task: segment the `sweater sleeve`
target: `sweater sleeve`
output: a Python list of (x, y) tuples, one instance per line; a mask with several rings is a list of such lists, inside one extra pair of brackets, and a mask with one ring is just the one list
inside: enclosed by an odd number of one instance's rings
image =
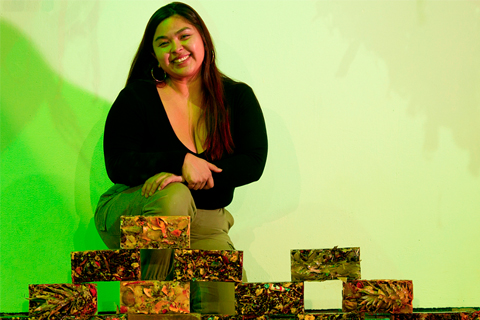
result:
[(230, 111), (232, 135), (234, 142), (234, 153), (231, 155), (226, 155), (222, 159), (212, 162), (223, 170), (221, 173), (213, 173), (215, 188), (233, 188), (247, 184), (256, 181), (261, 177), (266, 163), (268, 146), (266, 127), (263, 115), (258, 101), (252, 89), (247, 85), (243, 83), (236, 83), (226, 88), (226, 98)]
[(113, 104), (107, 117), (104, 134), (104, 154), (107, 173), (112, 182), (133, 186), (142, 184), (150, 177), (160, 172), (169, 172), (180, 175), (182, 166), (186, 151), (175, 144), (176, 138), (172, 134), (169, 122), (154, 87), (149, 82), (137, 82), (123, 89)]

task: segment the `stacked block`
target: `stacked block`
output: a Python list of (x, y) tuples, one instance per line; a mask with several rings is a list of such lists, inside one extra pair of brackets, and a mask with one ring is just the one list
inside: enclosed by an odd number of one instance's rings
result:
[(192, 313), (188, 313), (190, 314), (128, 314), (128, 320), (201, 320), (202, 318), (200, 314)]
[(465, 312), (452, 313), (454, 312), (446, 313), (422, 313), (400, 314), (393, 314), (390, 320), (480, 320), (480, 311), (476, 312), (469, 313)]
[(40, 284), (36, 285), (29, 285), (29, 314), (39, 320), (48, 319), (62, 319), (66, 316), (74, 316), (78, 318), (85, 318), (89, 316), (93, 316), (97, 311), (97, 290), (96, 285), (92, 284)]
[(356, 247), (352, 248), (339, 248), (335, 247), (332, 249), (305, 250), (291, 250), (291, 273), (292, 281), (318, 281), (339, 279), (343, 279), (353, 280), (361, 278), (360, 259), (360, 248)]
[(361, 314), (353, 313), (319, 313), (317, 314), (298, 314), (298, 319), (301, 320), (361, 320), (365, 319), (365, 316)]
[(233, 282), (241, 282), (242, 278), (243, 256), (243, 251), (223, 250), (210, 250), (212, 251), (201, 250), (175, 249), (174, 254), (174, 276), (176, 281), (210, 281)]
[(235, 288), (236, 310), (237, 314), (244, 315), (282, 314), (295, 314), (304, 312), (304, 287), (303, 282), (286, 282), (284, 283), (238, 283)]
[(173, 281), (135, 281), (133, 282), (121, 282), (120, 289), (120, 296), (121, 312), (128, 313), (159, 314), (172, 313), (190, 313), (190, 284)]
[(137, 250), (124, 250), (121, 249), (117, 250), (80, 251), (71, 253), (71, 261), (72, 283), (78, 283), (108, 281), (117, 281), (140, 280), (141, 271), (140, 270), (140, 252)]
[(342, 311), (347, 312), (372, 313), (413, 313), (413, 308), (412, 304), (413, 296), (413, 285), (412, 281), (404, 280), (356, 280), (343, 283), (343, 302)]
[(161, 249), (186, 248), (190, 248), (190, 217), (186, 216), (121, 216), (121, 248), (126, 249)]

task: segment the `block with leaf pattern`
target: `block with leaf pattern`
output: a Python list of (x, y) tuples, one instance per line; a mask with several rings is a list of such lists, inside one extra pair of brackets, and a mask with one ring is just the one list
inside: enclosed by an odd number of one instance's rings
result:
[(360, 248), (356, 247), (348, 248), (339, 248), (335, 247), (331, 249), (292, 250), (291, 251), (291, 273), (292, 281), (315, 281), (334, 280), (340, 278), (351, 280), (361, 279), (360, 258)]
[(34, 317), (39, 320), (48, 319), (62, 319), (68, 316), (73, 316), (77, 318), (87, 318), (96, 314), (97, 310), (97, 289), (95, 284), (33, 284), (29, 286), (29, 316)]
[(391, 320), (480, 320), (480, 311), (476, 312), (444, 312), (422, 313), (400, 314), (392, 314)]
[(124, 249), (163, 249), (186, 248), (190, 248), (190, 217), (186, 216), (121, 216), (121, 238), (120, 247)]
[(243, 255), (243, 251), (227, 250), (203, 250), (177, 249), (174, 252), (174, 279), (178, 281), (210, 281), (233, 282), (242, 282)]
[(157, 314), (174, 313), (190, 313), (190, 283), (186, 282), (168, 281), (158, 281), (153, 280), (149, 281), (120, 282), (120, 311), (123, 313)]
[(296, 314), (304, 312), (304, 282), (282, 282), (280, 283), (237, 283), (235, 287), (236, 313), (244, 315), (281, 314)]
[(298, 320), (362, 320), (366, 318), (363, 314), (355, 313), (346, 313), (340, 312), (342, 313), (324, 313), (302, 314), (298, 314), (297, 316)]
[(412, 313), (413, 309), (412, 303), (413, 297), (413, 282), (410, 280), (355, 280), (343, 282), (343, 298), (342, 311), (347, 312), (372, 313)]
[(201, 314), (197, 313), (179, 314), (167, 314), (169, 313), (163, 314), (136, 314), (130, 313), (132, 314), (128, 314), (128, 320), (201, 320), (202, 318)]
[(71, 253), (71, 264), (72, 282), (77, 283), (111, 281), (119, 281), (140, 280), (141, 276), (140, 261), (140, 254), (139, 250), (116, 249), (116, 250), (77, 251)]

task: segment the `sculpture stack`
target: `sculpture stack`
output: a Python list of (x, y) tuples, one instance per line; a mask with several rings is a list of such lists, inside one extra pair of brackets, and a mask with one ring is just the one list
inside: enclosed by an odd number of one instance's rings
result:
[[(153, 319), (188, 320), (264, 319), (273, 318), (304, 320), (362, 319), (369, 315), (385, 315), (393, 320), (430, 319), (480, 320), (479, 312), (447, 314), (425, 314), (413, 313), (413, 284), (411, 280), (361, 280), (360, 247), (301, 250), (291, 250), (291, 282), (242, 283), (243, 251), (211, 251), (190, 249), (190, 217), (135, 216), (121, 218), (121, 249), (75, 252), (71, 253), (72, 284), (41, 284), (29, 286), (29, 308), (30, 318), (41, 319), (102, 319), (111, 320), (122, 319), (143, 320)], [(190, 285), (191, 281), (218, 281), (235, 283), (236, 315), (202, 315), (190, 313)], [(304, 307), (304, 282), (309, 281), (326, 281), (343, 280), (343, 297), (342, 312), (332, 312), (306, 313)], [(173, 281), (142, 280), (140, 250), (173, 250)], [(120, 314), (97, 316), (97, 288), (93, 281), (120, 281)]]

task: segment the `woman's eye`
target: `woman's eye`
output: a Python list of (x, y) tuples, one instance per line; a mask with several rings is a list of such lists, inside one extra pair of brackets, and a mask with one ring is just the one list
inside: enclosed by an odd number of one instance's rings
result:
[(160, 42), (158, 46), (160, 47), (164, 47), (168, 45), (168, 42), (161, 42), (161, 44)]
[(185, 34), (181, 36), (181, 39), (187, 39), (192, 35), (189, 34)]

